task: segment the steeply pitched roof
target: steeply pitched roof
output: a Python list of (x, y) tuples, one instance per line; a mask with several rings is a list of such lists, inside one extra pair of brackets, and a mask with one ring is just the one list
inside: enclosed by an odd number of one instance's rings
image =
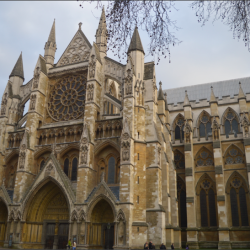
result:
[(128, 54), (131, 50), (132, 51), (138, 50), (141, 51), (145, 54), (141, 41), (138, 30), (138, 28), (136, 27), (133, 34), (130, 44), (129, 48), (128, 49)]
[(179, 102), (183, 102), (185, 95), (185, 90), (189, 91), (188, 92), (190, 102), (191, 101), (196, 101), (203, 100), (205, 99), (209, 101), (210, 99), (211, 90), (211, 86), (213, 86), (214, 95), (220, 99), (222, 99), (222, 96), (228, 96), (233, 97), (239, 93), (239, 82), (241, 82), (241, 86), (244, 92), (246, 93), (250, 93), (250, 77), (246, 77), (244, 78), (234, 79), (216, 82), (201, 84), (170, 89), (164, 90), (164, 92), (166, 92), (168, 96), (168, 104), (176, 104)]
[(9, 78), (13, 76), (18, 76), (22, 78), (24, 80), (23, 64), (22, 55), (22, 53), (21, 53), (11, 73), (9, 77)]

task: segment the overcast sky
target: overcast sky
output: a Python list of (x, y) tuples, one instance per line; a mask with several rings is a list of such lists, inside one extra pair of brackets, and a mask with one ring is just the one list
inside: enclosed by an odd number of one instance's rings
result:
[[(45, 2), (19, 2), (11, 2), (0, 2), (0, 92), (0, 96), (2, 96), (10, 74), (21, 52), (23, 53), (23, 58), (25, 79), (25, 83), (29, 81), (33, 76), (33, 71), (39, 54), (44, 55), (44, 46), (49, 34), (54, 18), (56, 19), (56, 36), (57, 48), (55, 62), (56, 63), (78, 29), (78, 23), (83, 22), (82, 29), (92, 45), (102, 10), (95, 10), (95, 4), (84, 3), (84, 9), (79, 7), (79, 2), (75, 1), (67, 2), (62, 1), (54, 2), (49, 1)], [(156, 68), (156, 76), (157, 82), (162, 81), (164, 89), (173, 88), (184, 86), (237, 78), (250, 76), (250, 54), (242, 41), (233, 40), (233, 35), (229, 28), (219, 22), (214, 23), (210, 22), (203, 27), (198, 23), (194, 12), (189, 6), (190, 2), (183, 1), (175, 3), (178, 10), (171, 12), (173, 19), (177, 20), (177, 25), (181, 28), (175, 35), (183, 42), (179, 45), (171, 48), (171, 64), (168, 59), (162, 60)], [(147, 34), (139, 29), (145, 52), (147, 53), (147, 48), (149, 41)], [(144, 62), (153, 61), (151, 57), (147, 56)], [(114, 58), (110, 51), (107, 56)]]

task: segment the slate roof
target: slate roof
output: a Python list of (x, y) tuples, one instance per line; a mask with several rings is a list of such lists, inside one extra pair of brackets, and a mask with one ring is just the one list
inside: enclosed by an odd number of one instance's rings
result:
[(185, 90), (187, 90), (188, 97), (190, 102), (193, 101), (199, 102), (199, 100), (203, 100), (205, 99), (209, 101), (210, 100), (211, 90), (211, 86), (213, 86), (213, 90), (216, 97), (217, 97), (222, 100), (222, 97), (228, 96), (233, 97), (234, 95), (238, 95), (239, 91), (239, 82), (241, 82), (241, 86), (245, 94), (250, 92), (250, 77), (244, 77), (246, 78), (241, 78), (222, 81), (215, 82), (196, 85), (187, 86), (183, 87), (170, 89), (166, 90), (163, 90), (164, 94), (166, 91), (167, 95), (167, 100), (168, 104), (173, 104), (182, 103), (184, 102), (185, 94)]
[(138, 28), (136, 27), (133, 34), (128, 50), (128, 54), (131, 51), (137, 50), (142, 51), (145, 55), (144, 51), (141, 41), (138, 30)]
[(18, 76), (22, 78), (24, 80), (23, 64), (22, 55), (22, 53), (21, 53), (11, 73), (9, 77), (14, 76)]

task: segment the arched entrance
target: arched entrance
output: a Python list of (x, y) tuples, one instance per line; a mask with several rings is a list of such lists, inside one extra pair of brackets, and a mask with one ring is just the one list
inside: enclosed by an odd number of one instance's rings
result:
[(92, 211), (91, 218), (91, 222), (89, 230), (89, 245), (93, 248), (97, 248), (112, 249), (114, 245), (114, 216), (112, 208), (108, 202), (102, 198), (95, 206)]
[(32, 244), (40, 247), (38, 248), (55, 249), (65, 249), (67, 244), (68, 239), (69, 225), (69, 210), (67, 201), (61, 189), (53, 182), (49, 181), (40, 188), (30, 199), (27, 205), (26, 222), (23, 229), (23, 236), (22, 240), (24, 244), (28, 246), (28, 248), (33, 248)]
[(7, 223), (8, 215), (8, 210), (4, 202), (0, 199), (0, 245), (1, 247), (5, 244), (4, 243), (6, 232)]

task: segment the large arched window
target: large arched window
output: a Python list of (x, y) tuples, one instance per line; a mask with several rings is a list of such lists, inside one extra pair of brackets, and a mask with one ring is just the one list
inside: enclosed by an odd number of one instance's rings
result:
[(187, 219), (186, 202), (186, 190), (184, 181), (179, 177), (177, 179), (177, 190), (178, 200), (179, 210), (178, 208), (179, 214), (179, 226), (183, 228), (186, 228), (187, 226)]
[(229, 191), (230, 199), (231, 212), (232, 222), (232, 226), (234, 227), (245, 226), (249, 226), (249, 221), (247, 207), (247, 199), (246, 192), (248, 192), (248, 190), (245, 186), (244, 182), (240, 176), (236, 173), (230, 178), (229, 185), (230, 193)]
[(240, 164), (244, 163), (244, 156), (242, 152), (239, 148), (234, 145), (231, 145), (226, 151), (225, 155), (224, 159), (225, 157), (225, 165), (236, 164)]
[(114, 157), (110, 157), (109, 161), (108, 162), (108, 178), (107, 183), (110, 184), (114, 184), (115, 182), (115, 161)]
[(178, 116), (175, 120), (173, 125), (174, 129), (175, 133), (174, 131), (175, 135), (174, 136), (175, 140), (180, 140), (181, 143), (184, 139), (184, 133), (183, 129), (184, 123), (184, 117), (182, 115), (178, 115)]
[(195, 157), (195, 162), (197, 167), (206, 166), (212, 166), (214, 165), (213, 154), (213, 153), (209, 151), (206, 147), (202, 147), (198, 152)]
[(64, 172), (68, 177), (69, 169), (69, 160), (67, 157), (64, 162)]
[(207, 112), (203, 111), (204, 112), (200, 115), (199, 120), (199, 136), (201, 137), (205, 137), (207, 140), (208, 136), (212, 135), (211, 123), (210, 120), (211, 120), (210, 116)]
[(239, 130), (239, 124), (237, 115), (233, 109), (229, 108), (228, 108), (225, 113), (223, 117), (224, 121), (225, 133), (228, 138), (229, 134), (234, 134), (236, 137)]
[(76, 181), (77, 179), (77, 170), (78, 162), (77, 158), (74, 158), (72, 162), (72, 170), (71, 179), (72, 181)]
[(175, 165), (177, 169), (185, 169), (185, 161), (184, 154), (180, 152), (180, 151), (176, 149), (174, 152), (174, 159)]
[(200, 213), (201, 227), (216, 227), (217, 225), (217, 217), (216, 208), (215, 195), (216, 193), (215, 186), (211, 179), (209, 178), (207, 174), (205, 174), (203, 178), (199, 181), (198, 186), (197, 184), (199, 198), (200, 202), (199, 201), (200, 209)]

